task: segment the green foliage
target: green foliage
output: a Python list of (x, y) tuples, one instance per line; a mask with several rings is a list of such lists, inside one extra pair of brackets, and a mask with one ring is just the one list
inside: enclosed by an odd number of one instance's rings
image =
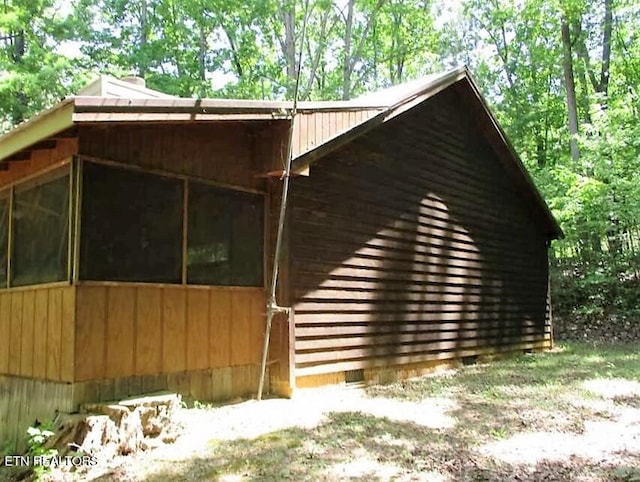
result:
[[(27, 455), (34, 457), (51, 457), (59, 455), (56, 449), (46, 447), (46, 443), (50, 437), (54, 435), (50, 424), (44, 424), (37, 426), (32, 426), (27, 429)], [(33, 469), (37, 480), (38, 479), (52, 468), (47, 464), (37, 464)]]
[(0, 131), (24, 120), (68, 94), (87, 79), (82, 75), (77, 75), (74, 71), (74, 58), (60, 53), (69, 46), (64, 43), (70, 38), (69, 33), (77, 24), (77, 20), (62, 13), (58, 5), (52, 0), (40, 0), (28, 2), (22, 2), (7, 0), (0, 8), (0, 37), (5, 39), (0, 45)]

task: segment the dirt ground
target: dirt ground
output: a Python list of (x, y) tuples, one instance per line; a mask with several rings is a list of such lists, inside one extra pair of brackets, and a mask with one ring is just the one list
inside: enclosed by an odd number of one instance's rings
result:
[(524, 355), (514, 360), (472, 366), (386, 386), (362, 388), (329, 388), (299, 391), (293, 399), (250, 400), (226, 406), (183, 409), (180, 414), (183, 431), (176, 441), (138, 454), (101, 461), (98, 466), (82, 473), (52, 472), (44, 480), (153, 481), (176, 480), (192, 481), (209, 480), (233, 481), (256, 480), (423, 480), (427, 481), (492, 480), (640, 481), (640, 356), (634, 349), (589, 351), (588, 347), (569, 347), (550, 354)]

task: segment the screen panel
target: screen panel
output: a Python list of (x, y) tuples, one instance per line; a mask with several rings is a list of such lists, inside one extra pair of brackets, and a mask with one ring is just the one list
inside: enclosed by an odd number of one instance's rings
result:
[(69, 210), (69, 177), (68, 173), (51, 180), (50, 175), (46, 175), (41, 179), (15, 188), (12, 217), (13, 221), (12, 265), (11, 282), (12, 286), (20, 286), (68, 280)]
[(125, 169), (86, 162), (83, 166), (82, 206), (80, 240), (80, 279), (88, 280), (169, 283), (181, 283), (183, 206), (183, 182), (176, 179)]
[(187, 282), (193, 284), (247, 286), (263, 286), (263, 196), (226, 190), (199, 183), (190, 183), (188, 210)]

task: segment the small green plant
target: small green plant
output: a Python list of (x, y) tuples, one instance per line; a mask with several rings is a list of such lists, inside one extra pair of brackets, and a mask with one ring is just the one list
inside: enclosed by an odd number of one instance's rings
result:
[(490, 429), (490, 435), (495, 438), (501, 440), (507, 438), (508, 433), (506, 428), (502, 426), (496, 428), (495, 427)]
[(206, 410), (213, 408), (213, 404), (209, 402), (203, 402), (198, 400), (194, 400), (193, 404), (193, 408), (197, 409)]
[[(43, 458), (54, 457), (58, 455), (58, 450), (46, 446), (47, 440), (55, 434), (51, 429), (51, 424), (42, 424), (37, 426), (32, 426), (27, 429), (27, 454), (31, 457), (39, 457)], [(35, 464), (33, 469), (36, 480), (39, 480), (44, 474), (50, 470), (50, 464)]]

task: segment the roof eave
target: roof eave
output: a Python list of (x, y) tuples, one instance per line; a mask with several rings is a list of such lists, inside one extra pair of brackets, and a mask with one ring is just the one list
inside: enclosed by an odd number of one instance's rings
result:
[(73, 120), (74, 104), (72, 99), (65, 99), (53, 107), (41, 113), (18, 126), (4, 135), (0, 137), (0, 161), (1, 161), (17, 153), (42, 140), (52, 136), (73, 126)]

